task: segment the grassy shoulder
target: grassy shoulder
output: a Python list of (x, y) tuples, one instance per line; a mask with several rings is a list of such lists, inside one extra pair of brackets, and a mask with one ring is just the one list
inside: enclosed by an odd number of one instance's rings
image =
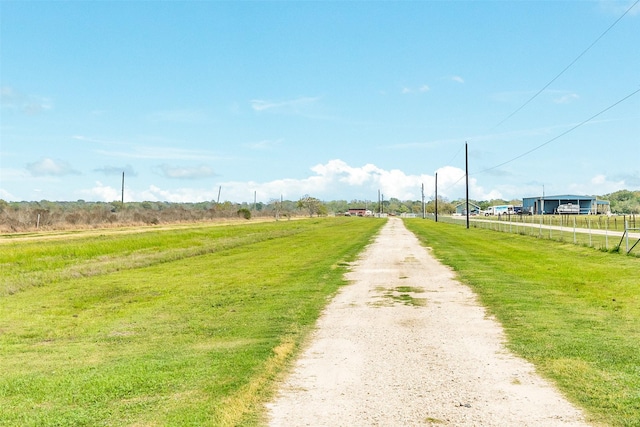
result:
[(52, 232), (20, 238), (0, 240), (0, 266), (7, 266), (0, 278), (0, 296), (15, 293), (32, 286), (38, 286), (72, 278), (109, 274), (116, 271), (137, 268), (196, 256), (270, 239), (293, 235), (317, 226), (309, 221), (281, 222), (261, 222), (226, 224), (222, 223), (207, 223), (158, 227), (148, 227), (74, 231), (66, 233)]
[[(104, 240), (74, 238), (72, 242), (59, 239), (34, 246), (25, 243), (12, 246), (9, 255), (2, 246), (3, 270), (16, 280), (22, 275), (35, 282), (0, 296), (0, 425), (80, 425), (257, 425), (261, 420), (262, 403), (271, 395), (274, 380), (291, 359), (325, 305), (342, 284), (346, 267), (385, 222), (373, 219), (329, 218), (300, 221), (160, 232), (156, 235), (123, 235)], [(86, 267), (91, 274), (68, 274)], [(39, 268), (51, 269), (38, 276)]]
[(585, 409), (593, 422), (614, 426), (640, 426), (640, 281), (637, 276), (640, 262), (637, 258), (551, 241), (478, 229), (466, 229), (458, 226), (413, 219), (404, 222), (439, 259), (453, 268), (461, 281), (471, 286), (483, 303), (505, 328), (509, 348), (533, 363), (541, 374), (553, 380), (568, 398)]

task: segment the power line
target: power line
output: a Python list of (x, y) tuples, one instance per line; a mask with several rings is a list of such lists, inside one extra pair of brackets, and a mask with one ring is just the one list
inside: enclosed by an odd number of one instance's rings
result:
[(522, 154), (519, 155), (509, 160), (489, 168), (473, 173), (472, 175), (480, 174), (500, 167), (526, 156), (531, 153), (566, 135), (567, 134), (589, 122), (597, 117), (633, 96), (640, 92), (639, 88), (616, 102), (597, 113), (560, 134)]
[[(516, 160), (520, 159), (568, 134), (578, 128), (591, 121), (597, 117), (640, 92), (639, 88), (621, 99), (583, 121), (579, 123), (562, 133), (531, 149), (511, 159), (494, 166), (469, 174), (470, 175), (477, 175), (499, 168)], [(460, 178), (442, 190), (445, 191), (455, 186), (459, 182), (467, 176), (464, 173)]]
[(495, 128), (499, 126), (515, 115), (546, 89), (579, 60), (583, 56), (601, 39), (628, 13), (640, 2), (640, 0), (636, 0), (627, 10), (584, 50), (568, 65), (543, 87), (519, 107), (496, 125), (493, 127)]
[(452, 163), (453, 161), (458, 155), (462, 150), (464, 147), (463, 145), (456, 153), (447, 163), (448, 164)]

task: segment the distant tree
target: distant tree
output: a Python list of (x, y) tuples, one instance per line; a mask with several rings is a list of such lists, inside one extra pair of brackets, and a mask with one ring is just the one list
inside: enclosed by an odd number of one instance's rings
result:
[(125, 209), (125, 204), (120, 201), (113, 201), (112, 203), (111, 201), (112, 210), (111, 208), (112, 212), (119, 212)]
[(616, 192), (605, 195), (597, 198), (602, 199), (609, 200), (611, 211), (615, 213), (626, 214), (636, 214), (640, 213), (640, 191), (621, 190)]
[[(346, 200), (337, 200), (333, 201), (330, 201), (325, 203), (325, 207), (326, 206), (328, 211), (336, 214), (341, 213), (348, 211), (349, 207), (349, 205)], [(365, 206), (364, 204), (361, 206)]]
[(318, 215), (326, 214), (326, 209), (320, 200), (316, 198), (312, 197), (308, 195), (305, 195), (298, 201), (297, 206), (298, 209), (307, 211), (310, 217), (317, 214)]

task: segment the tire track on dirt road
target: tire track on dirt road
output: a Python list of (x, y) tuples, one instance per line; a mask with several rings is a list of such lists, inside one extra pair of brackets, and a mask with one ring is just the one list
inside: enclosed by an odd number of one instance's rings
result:
[(587, 426), (582, 413), (566, 401), (553, 386), (536, 375), (533, 365), (507, 352), (502, 329), (496, 321), (488, 317), (469, 288), (454, 280), (452, 272), (433, 258), (398, 218), (390, 218), (375, 240), (362, 254), (347, 277), (352, 283), (342, 289), (325, 310), (308, 345), (295, 364), (274, 401), (267, 405), (269, 426)]

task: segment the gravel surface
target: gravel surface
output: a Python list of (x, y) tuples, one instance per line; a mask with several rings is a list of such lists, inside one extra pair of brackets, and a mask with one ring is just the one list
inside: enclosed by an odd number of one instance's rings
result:
[(347, 277), (352, 283), (341, 290), (318, 321), (317, 329), (272, 403), (267, 405), (271, 426), (586, 426), (582, 413), (566, 401), (553, 386), (536, 375), (532, 365), (505, 350), (503, 332), (496, 321), (488, 317), (469, 288), (455, 281), (451, 271), (436, 261), (399, 219), (390, 218), (372, 245), (366, 249)]

